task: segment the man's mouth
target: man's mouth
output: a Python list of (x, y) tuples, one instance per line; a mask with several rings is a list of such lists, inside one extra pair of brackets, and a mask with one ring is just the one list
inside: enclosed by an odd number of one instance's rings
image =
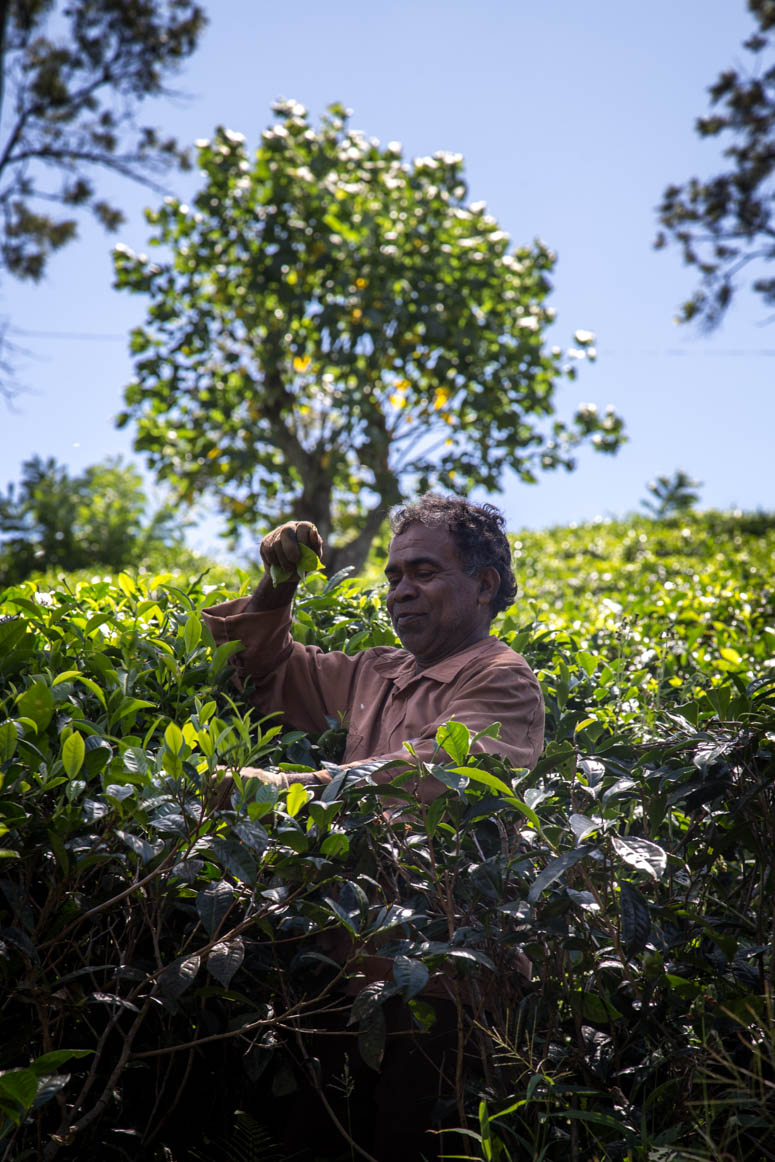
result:
[(417, 612), (398, 613), (394, 618), (395, 627), (399, 629), (411, 626), (422, 618), (424, 614)]

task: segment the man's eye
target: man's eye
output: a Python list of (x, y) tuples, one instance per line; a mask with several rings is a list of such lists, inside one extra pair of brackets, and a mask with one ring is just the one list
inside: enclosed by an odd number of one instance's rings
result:
[(435, 574), (432, 570), (421, 570), (417, 572), (416, 577), (420, 580), (428, 580), (432, 579)]

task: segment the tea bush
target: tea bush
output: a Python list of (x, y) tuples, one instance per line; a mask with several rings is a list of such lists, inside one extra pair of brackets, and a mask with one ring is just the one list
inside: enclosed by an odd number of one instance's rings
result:
[[(367, 1067), (380, 1070), (392, 1008), (404, 1006), (420, 1038), (431, 1036), (443, 1002), (456, 1014), (458, 1063), (441, 1078), (439, 1108), (447, 1157), (752, 1161), (775, 1157), (775, 1037), (772, 1030), (775, 683), (774, 520), (768, 515), (685, 514), (676, 521), (634, 520), (519, 535), (515, 546), (522, 596), (496, 627), (540, 675), (549, 712), (546, 752), (532, 773), (471, 754), (469, 732), (458, 722), (443, 727), (434, 773), (449, 789), (430, 806), (419, 806), (397, 779), (386, 789), (336, 767), (343, 732), (339, 723), (315, 740), (249, 713), (227, 681), (230, 646), (214, 648), (200, 622), (199, 609), (249, 587), (243, 573), (234, 587), (167, 574), (25, 583), (3, 594), (0, 627), (0, 942), (4, 1000), (0, 1012), (0, 1150), (3, 1158), (282, 1158), (280, 1122), (295, 1091), (336, 1121), (341, 1146), (304, 1156), (348, 1159), (362, 1141), (346, 1073), (329, 1076), (313, 1032), (341, 1018)], [(295, 607), (297, 637), (347, 652), (393, 640), (379, 591), (315, 579)], [(222, 766), (329, 763), (335, 778), (316, 802), (299, 786), (285, 793), (236, 776), (230, 795), (220, 784)], [(404, 802), (400, 816), (385, 815), (385, 796)]]

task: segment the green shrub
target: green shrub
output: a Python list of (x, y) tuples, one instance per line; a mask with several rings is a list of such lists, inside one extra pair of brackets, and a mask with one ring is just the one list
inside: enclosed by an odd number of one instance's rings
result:
[[(226, 1157), (236, 1140), (271, 1141), (273, 1109), (289, 1086), (316, 1084), (304, 1070), (312, 1030), (332, 1005), (347, 1005), (363, 1059), (379, 1069), (387, 1002), (402, 997), (421, 1036), (433, 1022), (436, 988), (453, 998), (467, 1055), (442, 1091), (449, 1124), (468, 1130), (449, 1139), (449, 1157), (705, 1160), (768, 1158), (775, 1133), (772, 944), (773, 740), (775, 736), (771, 525), (751, 531), (718, 514), (665, 525), (643, 520), (521, 536), (523, 604), (505, 615), (499, 631), (535, 665), (545, 688), (550, 727), (544, 757), (530, 774), (469, 753), (468, 731), (458, 723), (445, 728), (445, 765), (432, 768), (449, 790), (427, 808), (401, 788), (354, 787), (341, 771), (316, 803), (300, 787), (281, 794), (249, 780), (224, 796), (217, 768), (336, 757), (337, 726), (317, 741), (247, 713), (228, 684), (228, 647), (212, 648), (198, 610), (234, 593), (166, 575), (8, 589), (0, 623), (0, 858), (0, 959), (5, 998), (0, 1014), (0, 1145), (6, 1158)], [(296, 633), (306, 641), (350, 651), (393, 639), (379, 595), (348, 582), (326, 593), (320, 579), (296, 607)], [(342, 982), (378, 952), (384, 972), (355, 997), (342, 993)], [(385, 819), (385, 795), (405, 801), (401, 818)], [(317, 1082), (345, 1119), (326, 1076)], [(525, 953), (534, 966), (530, 983), (519, 974)]]

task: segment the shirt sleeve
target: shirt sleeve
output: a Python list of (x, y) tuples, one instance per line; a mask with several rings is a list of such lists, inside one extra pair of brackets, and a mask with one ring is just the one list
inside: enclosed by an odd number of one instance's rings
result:
[(351, 657), (341, 652), (326, 653), (318, 647), (301, 645), (291, 638), (291, 614), (289, 606), (263, 612), (246, 612), (249, 598), (240, 598), (204, 610), (202, 616), (217, 645), (231, 641), (241, 641), (244, 648), (233, 656), (235, 678), (249, 700), (264, 714), (281, 711), (287, 725), (309, 732), (318, 732), (327, 728), (327, 718), (348, 714), (352, 699), (352, 692), (360, 662), (359, 654)]

